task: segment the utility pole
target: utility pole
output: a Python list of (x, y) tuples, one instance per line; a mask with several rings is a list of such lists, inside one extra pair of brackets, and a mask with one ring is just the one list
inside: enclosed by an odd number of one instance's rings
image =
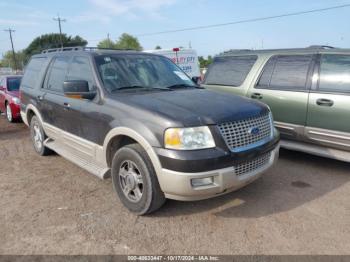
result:
[(108, 32), (107, 36), (108, 42), (108, 48), (112, 48), (111, 47), (110, 35)]
[(14, 47), (12, 36), (12, 33), (16, 31), (14, 30), (13, 30), (10, 28), (5, 30), (4, 31), (9, 33), (10, 37), (11, 44), (12, 48), (13, 57), (15, 68), (16, 73), (18, 68)]
[(61, 16), (57, 15), (57, 18), (53, 18), (53, 20), (58, 22), (59, 27), (60, 39), (61, 48), (63, 48), (62, 32), (61, 26), (61, 22), (66, 22), (66, 19), (63, 19), (59, 17)]

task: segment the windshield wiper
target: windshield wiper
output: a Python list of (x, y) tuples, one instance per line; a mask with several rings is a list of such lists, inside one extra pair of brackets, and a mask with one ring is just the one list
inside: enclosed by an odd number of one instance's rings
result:
[(133, 89), (146, 89), (147, 87), (136, 85), (132, 85), (130, 86), (126, 86), (117, 88), (112, 91), (120, 90)]
[(198, 88), (198, 86), (186, 84), (177, 84), (173, 85), (166, 87), (169, 89), (184, 88)]
[(149, 91), (150, 90), (165, 90), (170, 91), (172, 90), (168, 88), (154, 87), (146, 87), (137, 85), (133, 85), (131, 86), (126, 86), (114, 89), (113, 91), (112, 89), (112, 93), (114, 91), (125, 90), (130, 89), (128, 90), (135, 89), (141, 89)]

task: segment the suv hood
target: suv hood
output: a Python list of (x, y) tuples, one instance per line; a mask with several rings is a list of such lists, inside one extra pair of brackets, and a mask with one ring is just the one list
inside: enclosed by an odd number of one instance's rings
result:
[(111, 98), (121, 103), (144, 110), (148, 111), (153, 114), (157, 114), (176, 122), (180, 123), (184, 126), (193, 126), (219, 124), (224, 122), (235, 121), (258, 116), (268, 111), (268, 107), (259, 102), (246, 98), (229, 94), (223, 94), (203, 89), (193, 89), (189, 90), (159, 91), (150, 92), (122, 93), (113, 95)]

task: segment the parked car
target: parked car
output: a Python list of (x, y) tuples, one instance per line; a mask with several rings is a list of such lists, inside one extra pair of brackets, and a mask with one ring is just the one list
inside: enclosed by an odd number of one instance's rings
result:
[(5, 112), (6, 117), (9, 122), (13, 122), (21, 118), (20, 111), (20, 106), (19, 89), (22, 76), (14, 75), (12, 76), (4, 76), (0, 77), (0, 112)]
[(282, 139), (281, 146), (288, 149), (296, 150), (349, 162), (350, 156), (350, 49), (342, 49), (320, 46), (313, 46), (308, 48), (279, 50), (263, 50), (259, 51), (239, 50), (226, 53), (215, 58), (206, 75), (203, 86), (210, 89), (229, 94), (237, 94), (259, 100), (269, 105), (273, 113), (276, 127), (280, 130)]
[(189, 76), (193, 79), (196, 79), (197, 83), (201, 78), (201, 75), (199, 62), (198, 57), (196, 50), (188, 48), (175, 48), (171, 49), (160, 49), (144, 51), (147, 52), (162, 55), (168, 58), (174, 62), (176, 64)]
[(93, 50), (81, 48), (65, 48), (42, 53), (32, 57), (25, 71), (21, 86), (22, 98), (21, 114), (24, 122), (30, 126), (31, 135), (35, 151), (41, 155), (46, 155), (52, 150), (80, 166), (100, 178), (106, 178), (111, 174), (114, 187), (122, 203), (130, 210), (138, 214), (146, 214), (158, 209), (167, 198), (179, 200), (196, 200), (209, 198), (233, 191), (253, 181), (269, 169), (278, 158), (279, 146), (279, 135), (273, 126), (272, 116), (267, 106), (259, 102), (233, 95), (223, 95), (199, 88), (182, 70), (168, 59), (159, 55), (130, 51)]

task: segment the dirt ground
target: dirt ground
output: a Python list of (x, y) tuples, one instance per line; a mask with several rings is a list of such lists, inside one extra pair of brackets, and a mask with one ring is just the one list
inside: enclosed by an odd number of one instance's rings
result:
[(276, 167), (248, 187), (227, 195), (209, 200), (197, 202), (186, 202), (168, 201), (161, 210), (147, 217), (138, 217), (128, 212), (118, 200), (112, 188), (110, 179), (103, 181), (57, 155), (42, 157), (35, 154), (29, 136), (29, 131), (22, 123), (8, 124), (2, 115), (0, 121), (0, 254), (250, 254), (350, 254), (350, 164), (304, 154), (282, 150), (280, 159)]

